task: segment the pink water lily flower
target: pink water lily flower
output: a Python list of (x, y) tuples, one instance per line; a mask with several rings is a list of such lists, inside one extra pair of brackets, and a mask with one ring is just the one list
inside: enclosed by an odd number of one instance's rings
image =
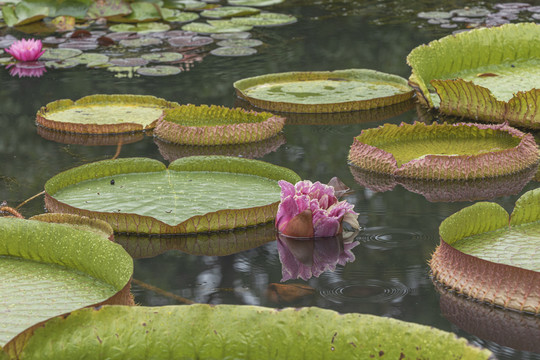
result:
[(29, 61), (35, 61), (45, 52), (42, 48), (42, 43), (40, 40), (32, 39), (22, 39), (14, 42), (9, 48), (4, 50), (17, 60), (26, 62)]
[(349, 223), (354, 228), (359, 228), (357, 220), (358, 214), (353, 211), (354, 206), (346, 201), (339, 201), (335, 195), (333, 187), (317, 182), (313, 183), (309, 180), (301, 181), (294, 185), (286, 181), (280, 180), (279, 184), (281, 188), (281, 202), (279, 205), (276, 220), (276, 226), (280, 232), (288, 236), (299, 237), (325, 237), (334, 236), (342, 232), (342, 221)]

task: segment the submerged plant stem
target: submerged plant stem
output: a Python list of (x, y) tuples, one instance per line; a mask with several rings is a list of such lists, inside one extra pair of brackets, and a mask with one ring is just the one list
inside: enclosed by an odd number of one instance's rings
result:
[(194, 304), (195, 302), (191, 300), (184, 298), (170, 292), (166, 291), (162, 289), (133, 278), (132, 282), (146, 289), (154, 292), (161, 295), (175, 300), (181, 303), (186, 304)]
[(120, 154), (122, 147), (122, 143), (123, 145), (122, 139), (120, 139), (117, 145), (117, 149), (115, 154), (112, 159), (113, 160), (117, 158)]

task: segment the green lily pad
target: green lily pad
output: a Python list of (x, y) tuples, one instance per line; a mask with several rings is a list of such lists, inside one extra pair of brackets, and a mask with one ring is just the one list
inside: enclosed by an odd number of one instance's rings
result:
[(175, 9), (170, 9), (162, 8), (161, 11), (163, 20), (167, 21), (168, 22), (174, 22), (179, 23), (190, 22), (196, 20), (200, 17), (197, 13), (180, 11)]
[(130, 2), (131, 11), (129, 15), (123, 16), (112, 16), (107, 20), (111, 21), (126, 23), (133, 23), (155, 21), (160, 20), (162, 17), (160, 12), (160, 8), (156, 4), (149, 2)]
[(150, 37), (146, 37), (144, 38), (130, 39), (126, 39), (120, 40), (119, 44), (125, 47), (140, 48), (140, 47), (161, 45), (162, 41), (163, 40), (156, 38)]
[(113, 32), (136, 32), (140, 34), (144, 34), (156, 32), (162, 32), (166, 31), (170, 29), (170, 25), (156, 22), (147, 22), (149, 23), (125, 24), (116, 24), (109, 27), (109, 30)]
[(162, 234), (166, 233), (179, 234), (225, 230), (268, 222), (275, 218), (280, 197), (280, 189), (277, 181), (283, 179), (295, 183), (300, 180), (297, 174), (287, 169), (259, 161), (229, 157), (192, 157), (176, 160), (166, 169), (164, 165), (156, 160), (136, 158), (103, 161), (89, 164), (60, 173), (46, 182), (46, 205), (49, 211), (75, 213), (107, 221), (117, 232)]
[(477, 29), (446, 37), (416, 48), (407, 56), (407, 62), (412, 68), (412, 74), (408, 82), (415, 88), (420, 102), (430, 107), (437, 107), (444, 114), (466, 117), (487, 122), (502, 122), (507, 121), (512, 125), (540, 129), (540, 90), (538, 86), (540, 70), (540, 45), (536, 40), (540, 35), (540, 25), (531, 23), (509, 24), (498, 27)]
[(65, 99), (52, 102), (43, 107), (37, 112), (36, 119), (37, 124), (53, 130), (85, 134), (120, 133), (152, 129), (157, 121), (163, 114), (163, 109), (179, 106), (179, 104), (150, 96), (136, 95), (90, 95), (75, 101)]
[(138, 68), (136, 71), (137, 74), (147, 76), (170, 76), (179, 74), (182, 70), (179, 67), (163, 65), (158, 65), (156, 66), (151, 66)]
[(210, 51), (211, 54), (217, 56), (226, 56), (230, 57), (243, 56), (249, 56), (257, 53), (257, 50), (249, 47), (239, 46), (227, 46), (225, 47), (219, 47)]
[(164, 117), (158, 123), (154, 132), (156, 137), (166, 141), (178, 144), (199, 145), (220, 145), (246, 143), (260, 141), (274, 136), (282, 130), (286, 119), (266, 112), (259, 113), (247, 111), (242, 109), (231, 109), (219, 106), (206, 106), (184, 105), (167, 111)]
[(408, 100), (412, 97), (413, 91), (408, 86), (406, 80), (398, 76), (365, 69), (342, 70), (318, 72), (294, 72), (270, 74), (239, 80), (234, 83), (237, 95), (260, 108), (279, 111), (309, 113), (347, 112), (357, 110), (362, 110), (386, 106)]
[(297, 22), (297, 18), (291, 15), (287, 14), (272, 13), (268, 12), (264, 12), (257, 15), (250, 16), (246, 17), (236, 18), (231, 19), (231, 22), (241, 25), (260, 26), (279, 26), (291, 24)]
[(451, 289), (477, 300), (520, 311), (540, 314), (540, 188), (524, 193), (518, 200), (510, 217), (504, 208), (495, 203), (478, 203), (463, 209), (444, 220), (439, 227), (441, 243), (433, 255), (430, 263), (435, 279)]
[(93, 1), (88, 11), (87, 16), (92, 19), (107, 17), (128, 15), (132, 12), (130, 5), (126, 1), (122, 0), (102, 0), (100, 1)]
[[(275, 309), (251, 306), (193, 304), (195, 305), (152, 307), (117, 307), (105, 306), (99, 309), (83, 309), (72, 313), (69, 317), (52, 319), (42, 328), (38, 329), (25, 345), (20, 359), (33, 358), (58, 360), (80, 358), (86, 354), (100, 354), (107, 358), (114, 358), (119, 354), (132, 358), (143, 353), (155, 359), (224, 359), (228, 358), (257, 359), (298, 359), (313, 358), (336, 359), (366, 359), (383, 356), (394, 359), (403, 358), (436, 358), (442, 354), (449, 358), (476, 359), (489, 359), (492, 352), (469, 345), (465, 339), (457, 338), (454, 334), (429, 327), (388, 318), (354, 313), (341, 315), (334, 311), (319, 308)], [(51, 343), (51, 336), (57, 341)]]
[(227, 39), (225, 40), (219, 41), (216, 45), (223, 47), (254, 47), (262, 45), (263, 43), (262, 41), (255, 39)]
[(74, 57), (82, 54), (83, 52), (84, 51), (78, 49), (64, 48), (50, 48), (45, 51), (45, 52), (40, 58), (40, 60), (48, 60), (59, 61)]
[(440, 11), (429, 11), (427, 12), (418, 12), (417, 16), (424, 19), (448, 19), (452, 17), (454, 15), (450, 12)]
[(9, 26), (20, 26), (35, 22), (49, 16), (49, 7), (43, 5), (37, 2), (28, 2), (24, 1), (16, 4), (15, 6), (11, 5), (6, 5), (2, 6), (2, 13), (5, 23)]
[(145, 54), (141, 55), (142, 58), (151, 62), (172, 62), (181, 60), (184, 56), (180, 53), (174, 52), (155, 52), (157, 53), (153, 53)]
[(131, 258), (120, 245), (114, 243), (101, 234), (84, 229), (62, 224), (11, 218), (0, 218), (0, 227), (2, 234), (0, 241), (0, 273), (2, 280), (0, 284), (0, 306), (2, 315), (0, 319), (0, 346), (13, 341), (4, 348), (10, 352), (17, 348), (15, 336), (25, 330), (52, 317), (64, 314), (83, 307), (105, 302), (121, 303), (129, 298), (129, 283), (133, 270), (133, 263)]
[(96, 53), (84, 53), (74, 57), (67, 58), (64, 62), (68, 64), (70, 63), (79, 64), (84, 64), (90, 67), (95, 67), (105, 65), (109, 61), (109, 57), (105, 55)]
[(247, 32), (234, 32), (232, 33), (219, 33), (213, 34), (210, 36), (214, 39), (218, 40), (237, 39), (247, 39), (251, 37), (251, 33)]
[(252, 6), (261, 7), (274, 5), (282, 3), (285, 0), (228, 0), (229, 5), (244, 6)]
[(191, 0), (164, 0), (164, 7), (185, 10), (199, 10), (203, 9), (208, 5), (207, 3), (203, 1)]
[(408, 124), (404, 123), (398, 125), (386, 124), (377, 128), (363, 130), (361, 134), (355, 138), (350, 150), (348, 161), (364, 170), (406, 178), (445, 180), (459, 179), (465, 180), (488, 177), (494, 177), (519, 172), (538, 164), (539, 154), (537, 146), (531, 134), (527, 134), (505, 125), (484, 125), (468, 123), (427, 125), (423, 123)]
[(241, 32), (250, 31), (252, 28), (252, 26), (234, 24), (233, 22), (226, 20), (216, 20), (212, 21), (208, 21), (208, 23), (200, 23), (196, 22), (187, 24), (182, 26), (182, 30), (187, 31), (193, 31), (199, 33), (205, 34), (222, 33)]
[(232, 6), (222, 6), (213, 9), (207, 10), (202, 11), (200, 15), (207, 18), (217, 19), (228, 18), (232, 17), (254, 15), (260, 13), (260, 9), (250, 7)]

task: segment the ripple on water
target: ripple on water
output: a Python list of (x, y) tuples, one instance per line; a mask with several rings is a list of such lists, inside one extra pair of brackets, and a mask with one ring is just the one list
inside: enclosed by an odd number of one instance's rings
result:
[(380, 227), (373, 227), (364, 229), (356, 238), (362, 245), (368, 248), (378, 250), (386, 250), (405, 247), (410, 247), (419, 246), (431, 237), (420, 231), (401, 228), (395, 228), (382, 226)]
[(392, 280), (388, 281), (373, 279), (367, 279), (362, 281), (352, 283), (350, 282), (345, 283), (341, 282), (327, 285), (334, 287), (330, 289), (325, 289), (320, 291), (321, 296), (333, 302), (351, 302), (374, 303), (390, 303), (400, 299), (412, 292), (409, 288), (400, 282)]

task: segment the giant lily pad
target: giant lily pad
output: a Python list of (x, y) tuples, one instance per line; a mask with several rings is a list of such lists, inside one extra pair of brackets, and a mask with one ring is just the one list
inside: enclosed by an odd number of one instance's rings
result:
[(540, 68), (538, 61), (540, 54), (540, 45), (537, 40), (540, 35), (540, 25), (528, 23), (509, 24), (498, 27), (477, 29), (446, 37), (416, 48), (407, 56), (407, 62), (413, 68), (409, 83), (416, 90), (419, 100), (430, 107), (438, 107), (441, 112), (446, 114), (466, 117), (488, 122), (508, 122), (513, 125), (540, 129), (540, 88), (538, 88)]
[(232, 109), (220, 106), (194, 105), (185, 105), (166, 111), (165, 116), (158, 123), (154, 132), (155, 136), (166, 141), (179, 144), (196, 145), (217, 145), (236, 144), (260, 141), (274, 136), (282, 130), (285, 122), (285, 118), (275, 116), (270, 113), (260, 113), (238, 109)]
[(394, 104), (410, 99), (414, 93), (408, 86), (406, 80), (400, 77), (371, 70), (361, 69), (342, 70), (319, 72), (294, 72), (270, 74), (243, 79), (234, 83), (237, 95), (258, 107), (271, 110), (306, 113), (319, 113), (342, 112), (375, 108)]
[(447, 358), (478, 359), (488, 359), (491, 355), (490, 351), (470, 346), (464, 338), (457, 338), (454, 334), (429, 327), (388, 318), (353, 313), (341, 315), (334, 311), (318, 308), (284, 309), (280, 310), (255, 306), (218, 305), (195, 304), (180, 306), (148, 307), (121, 307), (105, 306), (99, 309), (84, 309), (73, 313), (67, 318), (55, 318), (36, 331), (23, 348), (19, 359), (74, 359), (93, 354), (108, 358), (136, 358), (143, 354), (154, 359), (220, 359), (231, 358), (254, 359), (298, 359), (313, 358), (336, 359), (366, 359), (383, 356), (394, 359), (403, 358), (438, 358), (443, 353)]
[(439, 229), (441, 243), (431, 258), (430, 263), (434, 278), (445, 286), (474, 299), (503, 307), (520, 311), (540, 314), (540, 188), (525, 193), (517, 202), (511, 216), (498, 204), (485, 202), (475, 204), (452, 215), (442, 222)]
[[(50, 223), (39, 221), (0, 217), (0, 230), (2, 234), (0, 241), (0, 345), (3, 346), (24, 330), (52, 317), (70, 312), (79, 308), (105, 302), (114, 303), (128, 303), (132, 300), (129, 295), (129, 283), (133, 270), (132, 259), (121, 246), (112, 242), (104, 236), (92, 231), (63, 224)], [(12, 346), (16, 347), (15, 342), (6, 347)]]
[(522, 171), (537, 164), (539, 159), (538, 147), (532, 135), (524, 133), (506, 125), (484, 125), (468, 123), (427, 125), (423, 123), (408, 124), (404, 123), (400, 125), (386, 124), (377, 128), (363, 130), (361, 134), (355, 138), (349, 153), (349, 162), (365, 170), (407, 178), (446, 180), (459, 179), (464, 180), (505, 175)]
[(232, 229), (269, 222), (275, 218), (280, 197), (280, 188), (276, 181), (283, 179), (295, 183), (300, 179), (292, 170), (255, 160), (216, 156), (182, 158), (171, 163), (168, 169), (159, 161), (141, 158), (109, 160), (87, 164), (61, 173), (48, 180), (45, 186), (46, 195), (45, 202), (48, 209), (57, 212), (75, 213), (107, 221), (116, 232), (139, 233), (193, 233)]
[(151, 96), (135, 95), (90, 95), (75, 101), (67, 99), (55, 101), (41, 108), (36, 115), (36, 120), (38, 124), (50, 129), (75, 133), (88, 134), (122, 133), (152, 129), (159, 118), (163, 116), (164, 109), (179, 106), (179, 104)]

